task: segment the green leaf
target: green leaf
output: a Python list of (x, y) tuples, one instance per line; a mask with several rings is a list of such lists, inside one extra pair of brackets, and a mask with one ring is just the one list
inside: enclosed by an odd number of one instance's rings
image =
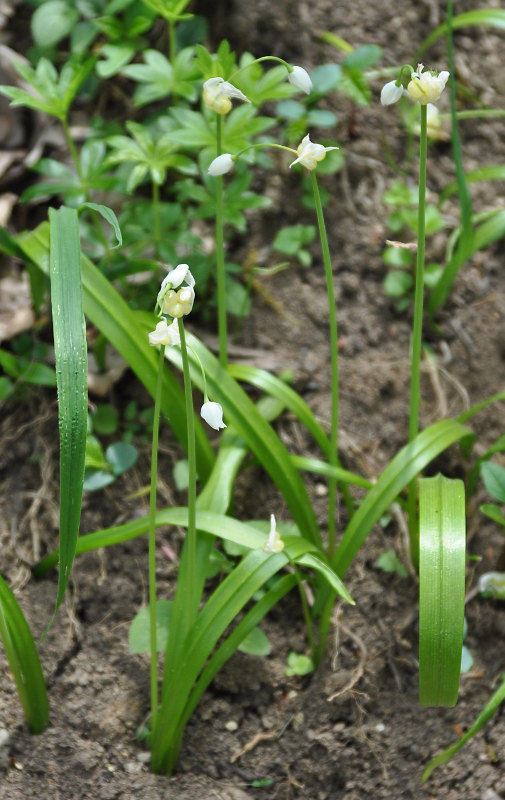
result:
[(238, 647), (237, 649), (242, 652), (250, 655), (261, 656), (269, 655), (271, 651), (271, 646), (267, 637), (261, 629), (256, 627), (249, 632)]
[(82, 303), (81, 256), (77, 211), (62, 206), (58, 211), (49, 209), (51, 243), (50, 258), (51, 293), (59, 414), (60, 448), (60, 566), (55, 614), (61, 604), (69, 578), (78, 540), (83, 484), (87, 426), (87, 355), (86, 334)]
[(360, 505), (346, 529), (339, 545), (332, 566), (342, 578), (373, 526), (408, 484), (436, 457), (454, 443), (470, 435), (470, 430), (453, 420), (442, 420), (432, 425), (420, 433), (413, 441), (402, 448), (383, 471)]
[(117, 431), (118, 425), (119, 412), (114, 408), (109, 405), (97, 405), (96, 411), (92, 415), (93, 430), (100, 435), (111, 435)]
[(388, 573), (395, 572), (401, 577), (407, 577), (408, 573), (400, 560), (394, 550), (388, 550), (383, 552), (375, 562), (376, 567)]
[(71, 32), (79, 17), (77, 10), (64, 0), (47, 0), (35, 9), (31, 19), (31, 30), (34, 41), (40, 48), (51, 48)]
[(309, 674), (314, 671), (315, 667), (311, 657), (291, 651), (288, 655), (285, 673), (288, 676), (300, 675), (301, 676)]
[(114, 246), (119, 248), (122, 244), (122, 237), (120, 227), (115, 212), (107, 206), (90, 202), (86, 202), (80, 208), (90, 208), (98, 213), (108, 222), (112, 225), (117, 239), (117, 245)]
[(422, 778), (423, 783), (428, 779), (435, 768), (451, 760), (454, 755), (463, 747), (468, 740), (474, 736), (486, 725), (498, 708), (501, 703), (505, 700), (505, 675), (504, 675), (500, 686), (494, 693), (474, 723), (469, 729), (457, 742), (440, 753), (430, 761), (423, 771)]
[(100, 51), (103, 58), (97, 62), (96, 67), (97, 74), (102, 78), (106, 79), (112, 77), (129, 63), (136, 53), (136, 48), (134, 44), (130, 42), (106, 43)]
[(383, 286), (385, 293), (392, 297), (402, 297), (410, 292), (413, 286), (413, 278), (410, 273), (399, 270), (395, 270), (388, 272), (383, 282)]
[(45, 683), (37, 650), (29, 627), (24, 615), (15, 598), (4, 579), (0, 575), (0, 636), (3, 642), (7, 659), (13, 675), (27, 722), (33, 733), (41, 733), (49, 723), (49, 706)]
[[(150, 618), (149, 606), (145, 606), (137, 613), (132, 622), (129, 629), (128, 639), (130, 652), (134, 654), (145, 653), (150, 653)], [(156, 601), (156, 646), (158, 652), (164, 652), (167, 643), (168, 633), (172, 611), (173, 601), (164, 599)]]
[(350, 69), (364, 70), (374, 65), (382, 56), (382, 49), (379, 45), (370, 44), (368, 45), (363, 45), (356, 48), (348, 55), (346, 57), (343, 63), (343, 66)]
[(482, 504), (480, 507), (480, 511), (486, 516), (495, 522), (505, 527), (505, 517), (504, 517), (500, 506), (493, 504)]
[(419, 528), (420, 532), (419, 595), (419, 686), (420, 704), (424, 706), (455, 706), (458, 697), (464, 624), (465, 574), (465, 498), (463, 481), (438, 476), (431, 478), (424, 478), (419, 480)]
[(187, 459), (180, 459), (175, 463), (173, 470), (173, 475), (175, 484), (178, 491), (183, 491), (187, 489), (189, 484), (189, 474), (188, 463)]
[(500, 503), (505, 504), (505, 467), (491, 461), (486, 461), (481, 466), (481, 474), (483, 482), (487, 490), (492, 497), (500, 502)]
[(105, 455), (114, 476), (118, 476), (122, 474), (132, 466), (138, 460), (138, 452), (136, 447), (131, 444), (123, 442), (117, 442), (107, 447)]

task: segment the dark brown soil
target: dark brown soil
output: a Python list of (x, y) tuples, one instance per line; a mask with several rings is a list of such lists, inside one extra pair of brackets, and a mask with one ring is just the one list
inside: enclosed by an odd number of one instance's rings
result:
[[(40, 652), (50, 691), (51, 727), (40, 737), (28, 733), (4, 656), (1, 651), (0, 724), (10, 739), (0, 754), (1, 800), (148, 800), (249, 800), (265, 798), (321, 800), (401, 799), (498, 800), (505, 797), (505, 724), (502, 710), (449, 764), (436, 770), (426, 786), (419, 783), (424, 764), (471, 725), (505, 672), (503, 606), (474, 596), (467, 606), (468, 644), (476, 662), (472, 672), (462, 677), (459, 705), (452, 709), (421, 709), (417, 696), (417, 581), (383, 573), (373, 565), (380, 552), (393, 547), (405, 559), (402, 527), (395, 517), (389, 526), (374, 530), (348, 575), (348, 587), (358, 604), (337, 606), (328, 657), (316, 675), (289, 679), (284, 673), (288, 651), (307, 651), (303, 622), (296, 596), (286, 598), (261, 625), (273, 645), (269, 658), (235, 655), (208, 690), (187, 729), (177, 772), (172, 780), (149, 773), (148, 754), (134, 735), (148, 713), (148, 659), (128, 654), (129, 621), (146, 601), (147, 542), (143, 539), (78, 558), (65, 604)], [(341, 454), (344, 465), (372, 479), (407, 440), (410, 317), (398, 315), (380, 286), (386, 272), (380, 255), (388, 235), (382, 193), (395, 177), (385, 154), (402, 161), (406, 137), (395, 110), (380, 107), (378, 82), (372, 106), (358, 110), (340, 94), (327, 99), (340, 118), (336, 136), (345, 150), (345, 170), (325, 183), (332, 196), (326, 214), (337, 284), (341, 365)], [(0, 431), (0, 570), (12, 586), (36, 636), (40, 636), (55, 606), (56, 574), (35, 583), (28, 566), (56, 545), (58, 482), (57, 410), (54, 395), (44, 390), (20, 407), (5, 406)], [(225, 35), (235, 49), (279, 55), (309, 68), (340, 58), (318, 35), (329, 29), (354, 44), (382, 44), (385, 65), (404, 63), (439, 20), (437, 3), (368, 4), (361, 0), (311, 3), (220, 2), (210, 26), (214, 41)], [(426, 336), (442, 366), (423, 375), (423, 424), (454, 415), (504, 388), (505, 319), (504, 242), (476, 255), (465, 267), (439, 320), (442, 335), (427, 329)], [(287, 367), (324, 426), (329, 420), (329, 357), (323, 270), (318, 245), (313, 245), (314, 267), (308, 271), (296, 266), (268, 280), (268, 289), (297, 323), (278, 315), (258, 296), (232, 358), (238, 362), (253, 351), (252, 363), (278, 372)], [(457, 77), (491, 107), (505, 108), (502, 72), (503, 33), (475, 27), (455, 33)], [(149, 446), (143, 447), (138, 464), (111, 487), (84, 499), (82, 532), (87, 532), (146, 514), (146, 503), (131, 496), (148, 481)], [(237, 245), (236, 262), (254, 246), (269, 260), (272, 237), (282, 225), (314, 221), (299, 203), (299, 177), (281, 172), (264, 187), (275, 202), (271, 210), (251, 217), (251, 239)], [(466, 169), (505, 162), (504, 121), (468, 121), (461, 126)], [(286, 513), (280, 498), (254, 467), (241, 475), (235, 499), (235, 512), (243, 519)], [(503, 551), (503, 535), (477, 511), (478, 501), (469, 507), (469, 553), (479, 557), (476, 574), (495, 568)], [(178, 451), (167, 428), (162, 438), (160, 504), (183, 503), (170, 478)], [(429, 147), (428, 187), (436, 192), (454, 178), (449, 144)], [(159, 596), (170, 597), (177, 571), (162, 545), (180, 546), (180, 533), (168, 529), (160, 534), (158, 558)], [(474, 418), (480, 453), (504, 431), (503, 406), (495, 405)], [(504, 183), (493, 182), (472, 189), (476, 212), (505, 206)], [(468, 466), (456, 447), (432, 464), (429, 472), (463, 476)], [(133, 397), (147, 407), (149, 400), (128, 373), (113, 391), (111, 401), (120, 404)], [(298, 453), (307, 443), (289, 414), (277, 423), (284, 440)], [(322, 529), (325, 525), (324, 485), (318, 480), (309, 482)], [(446, 67), (441, 41), (426, 56), (427, 66)], [(446, 232), (430, 240), (428, 260), (442, 257)], [(442, 207), (450, 230), (458, 222), (458, 208), (455, 199)], [(458, 2), (457, 12), (500, 3)], [(193, 328), (205, 341), (210, 333)], [(468, 587), (476, 581), (470, 570)]]

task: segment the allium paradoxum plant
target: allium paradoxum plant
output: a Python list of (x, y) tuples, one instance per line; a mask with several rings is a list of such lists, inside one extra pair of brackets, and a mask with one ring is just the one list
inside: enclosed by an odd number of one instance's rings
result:
[[(203, 85), (202, 98), (205, 106), (216, 114), (216, 158), (221, 158), (222, 152), (222, 139), (223, 131), (222, 118), (232, 110), (232, 100), (247, 103), (251, 103), (247, 96), (231, 82), (241, 72), (256, 63), (268, 60), (279, 62), (286, 67), (289, 82), (297, 89), (309, 94), (313, 85), (309, 75), (305, 69), (299, 66), (292, 65), (277, 57), (266, 56), (257, 59), (238, 70), (227, 80), (220, 76), (212, 77), (205, 81)], [(222, 182), (219, 178), (216, 189), (216, 230), (217, 292), (218, 319), (219, 359), (222, 366), (226, 366), (228, 358), (227, 349), (227, 327), (223, 219), (223, 189)], [(217, 177), (223, 174), (225, 170), (212, 173)]]
[[(383, 87), (381, 94), (382, 105), (390, 105), (398, 101), (403, 95), (420, 104), (420, 141), (418, 222), (417, 227), (418, 235), (415, 284), (414, 316), (411, 349), (411, 373), (409, 427), (409, 442), (416, 437), (419, 427), (420, 381), (420, 368), (422, 344), (422, 332), (424, 297), (425, 239), (426, 168), (427, 150), (428, 107), (437, 103), (443, 92), (450, 75), (448, 71), (426, 71), (423, 64), (419, 64), (414, 71), (410, 65), (403, 66), (397, 80), (390, 82)], [(419, 547), (416, 508), (416, 485), (414, 482), (409, 485), (408, 508), (411, 560), (417, 569), (419, 560)], [(404, 74), (407, 73), (407, 85), (404, 89)]]
[[(156, 612), (156, 580), (155, 543), (157, 494), (156, 489), (162, 380), (166, 346), (177, 346), (181, 348), (186, 406), (188, 471), (188, 521), (187, 536), (189, 569), (186, 574), (188, 603), (192, 601), (195, 593), (193, 566), (196, 560), (196, 462), (194, 416), (190, 371), (183, 317), (191, 312), (195, 297), (195, 281), (187, 264), (180, 264), (168, 273), (162, 283), (157, 297), (156, 308), (161, 319), (148, 337), (151, 346), (160, 348), (153, 425), (151, 471), (149, 529), (149, 600), (151, 661), (150, 674), (151, 706), (151, 721), (153, 730), (156, 724), (159, 704), (158, 692)], [(222, 407), (217, 403), (210, 402), (205, 388), (201, 417), (216, 430), (224, 427)], [(166, 315), (172, 318), (168, 323)]]

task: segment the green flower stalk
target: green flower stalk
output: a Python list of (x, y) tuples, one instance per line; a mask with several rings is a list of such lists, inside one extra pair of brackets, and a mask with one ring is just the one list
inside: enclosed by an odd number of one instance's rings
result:
[[(424, 66), (420, 63), (415, 72), (410, 66), (411, 76), (405, 91), (402, 84), (402, 73), (410, 67), (403, 67), (397, 81), (392, 81), (384, 86), (381, 93), (381, 101), (383, 105), (390, 105), (404, 95), (420, 104), (420, 136), (418, 212), (417, 229), (418, 239), (415, 282), (414, 316), (411, 345), (411, 372), (409, 426), (409, 442), (414, 440), (419, 430), (420, 382), (424, 301), (425, 243), (427, 138), (427, 106), (438, 101), (450, 76), (446, 70), (439, 73), (424, 70)], [(415, 480), (409, 485), (407, 506), (409, 526), (410, 553), (413, 566), (417, 571), (419, 564), (419, 535), (417, 519), (417, 486)]]

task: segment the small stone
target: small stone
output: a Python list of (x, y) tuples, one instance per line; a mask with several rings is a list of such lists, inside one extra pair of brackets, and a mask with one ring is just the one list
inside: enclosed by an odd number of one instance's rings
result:
[(234, 732), (239, 728), (238, 723), (234, 720), (230, 720), (225, 723), (224, 727), (230, 732)]
[(137, 760), (144, 764), (148, 763), (150, 760), (151, 755), (149, 751), (142, 751), (144, 752), (139, 752), (137, 755)]
[(328, 493), (328, 489), (326, 485), (321, 483), (317, 483), (315, 487), (315, 492), (317, 496), (322, 497), (326, 496)]
[(375, 726), (375, 731), (376, 731), (380, 733), (384, 732), (386, 729), (386, 727), (384, 723), (377, 723)]

